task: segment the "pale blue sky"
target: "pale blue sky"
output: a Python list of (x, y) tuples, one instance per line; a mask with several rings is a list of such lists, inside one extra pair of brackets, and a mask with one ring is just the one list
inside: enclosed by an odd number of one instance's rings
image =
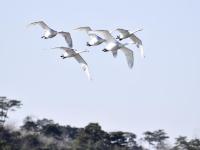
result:
[[(61, 0), (52, 1), (48, 0), (35, 0), (29, 1), (25, 0), (15, 1), (7, 0), (1, 2), (0, 9), (1, 26), (0, 31), (1, 34), (0, 39), (1, 43), (0, 60), (1, 75), (0, 80), (0, 95), (18, 99), (22, 101), (24, 105), (21, 110), (17, 111), (9, 117), (19, 125), (25, 116), (32, 115), (41, 118), (51, 118), (57, 122), (74, 126), (82, 127), (91, 122), (98, 122), (104, 130), (111, 131), (121, 130), (134, 132), (139, 135), (143, 132), (147, 130), (165, 129), (172, 137), (180, 135), (185, 135), (193, 137), (200, 136), (200, 108), (200, 71), (199, 67), (200, 63), (200, 47), (199, 43), (200, 29), (199, 10), (200, 2), (197, 0), (153, 0), (149, 1), (145, 0), (125, 0), (121, 1), (113, 0), (103, 0), (99, 1), (89, 0), (80, 1), (76, 0), (71, 1)], [(103, 45), (89, 49), (91, 53), (86, 53), (82, 55), (88, 62), (93, 79), (91, 83), (74, 60), (60, 60), (61, 51), (54, 51), (49, 49), (56, 46), (65, 46), (66, 44), (62, 38), (58, 37), (48, 40), (41, 39), (42, 31), (39, 27), (25, 28), (29, 22), (43, 20), (47, 22), (52, 28), (71, 32), (75, 48), (82, 50), (86, 48), (85, 43), (88, 37), (84, 34), (71, 29), (81, 26), (90, 26), (95, 29), (113, 29), (120, 27), (134, 30), (136, 28), (141, 27), (145, 30), (137, 34), (143, 41), (146, 58), (142, 60), (138, 49), (133, 46), (129, 47), (135, 51), (135, 67), (130, 71), (121, 52), (115, 60), (109, 53), (102, 53)]]

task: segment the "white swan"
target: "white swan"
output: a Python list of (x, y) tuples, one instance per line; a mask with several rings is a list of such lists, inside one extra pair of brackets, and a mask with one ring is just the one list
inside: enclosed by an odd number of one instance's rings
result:
[(28, 25), (28, 26), (37, 25), (41, 26), (43, 28), (44, 32), (44, 34), (41, 38), (47, 39), (52, 38), (59, 34), (59, 35), (63, 36), (69, 47), (71, 48), (73, 47), (72, 40), (71, 36), (69, 32), (62, 32), (64, 31), (59, 32), (52, 29), (43, 21), (36, 21), (38, 22), (33, 22)]
[(89, 72), (89, 68), (85, 60), (81, 57), (80, 53), (87, 52), (89, 52), (85, 50), (83, 51), (77, 51), (71, 48), (63, 47), (56, 47), (52, 49), (59, 49), (64, 50), (64, 53), (59, 57), (63, 58), (63, 59), (72, 57), (76, 59), (76, 60), (81, 66), (81, 67), (86, 74), (89, 80), (93, 80), (92, 79)]
[(141, 29), (139, 29), (133, 32), (131, 32), (131, 31), (119, 28), (114, 31), (117, 31), (119, 32), (119, 34), (116, 39), (119, 39), (120, 41), (124, 39), (129, 38), (134, 42), (135, 45), (136, 43), (137, 48), (139, 48), (141, 53), (141, 57), (143, 58), (145, 57), (144, 55), (144, 51), (142, 42), (135, 34), (136, 32), (141, 31), (143, 30)]
[(105, 52), (110, 51), (112, 52), (114, 57), (118, 56), (117, 55), (118, 50), (120, 50), (125, 54), (126, 58), (129, 68), (132, 68), (134, 63), (133, 51), (126, 47), (125, 46), (131, 43), (128, 43), (122, 44), (117, 41), (111, 34), (108, 30), (97, 30), (93, 31), (90, 31), (90, 33), (95, 34), (101, 37), (102, 35), (106, 41), (105, 42), (106, 44), (105, 49), (102, 50)]
[(89, 42), (86, 43), (87, 46), (96, 46), (102, 44), (104, 41), (105, 43), (105, 40), (98, 36), (94, 34), (88, 32), (93, 30), (89, 27), (87, 26), (85, 27), (81, 27), (74, 29), (74, 30), (86, 32), (88, 35), (90, 39)]

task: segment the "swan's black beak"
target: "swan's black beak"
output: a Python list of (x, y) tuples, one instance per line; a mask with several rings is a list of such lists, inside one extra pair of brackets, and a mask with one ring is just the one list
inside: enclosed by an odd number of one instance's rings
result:
[(120, 36), (118, 36), (115, 38), (121, 41), (122, 39), (121, 40)]
[(108, 50), (106, 49), (101, 50), (104, 52), (108, 52)]
[(40, 38), (47, 39), (47, 37), (43, 36)]
[(88, 46), (92, 46), (87, 42), (86, 45)]
[(63, 55), (59, 56), (63, 59), (65, 59), (65, 57)]

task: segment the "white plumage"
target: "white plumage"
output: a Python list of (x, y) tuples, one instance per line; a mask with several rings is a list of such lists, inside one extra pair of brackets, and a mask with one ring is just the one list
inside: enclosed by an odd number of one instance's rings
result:
[(85, 50), (83, 51), (77, 51), (71, 48), (63, 47), (56, 47), (52, 49), (59, 49), (64, 50), (64, 52), (61, 56), (62, 59), (63, 57), (63, 59), (72, 57), (75, 58), (75, 59), (80, 65), (82, 69), (86, 74), (89, 80), (91, 80), (91, 76), (90, 76), (88, 64), (86, 62), (81, 56), (80, 53), (87, 52), (89, 52)]
[(50, 28), (44, 21), (39, 21), (31, 23), (27, 26), (37, 25), (41, 26), (43, 28), (44, 32), (44, 34), (41, 38), (47, 39), (55, 37), (56, 35), (60, 35), (63, 36), (69, 47), (71, 48), (73, 47), (71, 35), (69, 32), (62, 32), (64, 31), (59, 32)]
[(131, 31), (119, 28), (115, 30), (119, 32), (119, 34), (116, 39), (119, 39), (120, 41), (124, 39), (129, 38), (133, 41), (134, 45), (135, 43), (138, 49), (139, 48), (141, 53), (141, 57), (143, 58), (145, 57), (144, 55), (144, 51), (142, 41), (134, 34), (137, 32), (142, 30), (143, 29), (139, 29), (133, 32), (131, 32)]
[(122, 44), (117, 41), (111, 34), (108, 30), (97, 30), (93, 31), (90, 31), (90, 33), (95, 34), (101, 37), (102, 35), (106, 41), (105, 40), (106, 45), (104, 50), (103, 50), (104, 52), (111, 51), (114, 57), (118, 56), (117, 55), (118, 50), (121, 50), (124, 54), (126, 57), (126, 58), (129, 68), (132, 68), (133, 66), (134, 59), (133, 56), (133, 51), (128, 48), (124, 47), (129, 43)]
[[(75, 30), (85, 32), (89, 37), (91, 39), (87, 42), (87, 46), (96, 46), (105, 43), (105, 48), (101, 51), (107, 52), (111, 52), (113, 56), (113, 57), (117, 57), (118, 51), (120, 50), (124, 55), (126, 59), (129, 68), (132, 68), (134, 64), (134, 52), (130, 49), (125, 46), (131, 44), (136, 44), (136, 46), (140, 49), (141, 53), (141, 56), (144, 57), (144, 52), (142, 42), (135, 34), (137, 32), (143, 30), (141, 29), (137, 30), (133, 32), (130, 31), (125, 29), (119, 28), (113, 31), (118, 31), (119, 35), (118, 34), (117, 38), (113, 37), (111, 33), (113, 33), (106, 30), (93, 30), (88, 26), (84, 26), (86, 27), (80, 27), (73, 30)], [(28, 26), (37, 25), (42, 26), (40, 27), (44, 30), (44, 34), (41, 38), (47, 39), (55, 37), (56, 35), (60, 35), (64, 38), (68, 45), (68, 47), (56, 47), (52, 49), (60, 49), (64, 51), (64, 52), (61, 56), (62, 59), (73, 57), (80, 65), (82, 69), (85, 73), (90, 81), (92, 79), (91, 78), (88, 65), (85, 60), (81, 57), (80, 53), (87, 52), (89, 52), (85, 50), (83, 51), (78, 51), (72, 48), (73, 46), (73, 42), (70, 33), (61, 31), (59, 32), (51, 28), (43, 21), (36, 21), (38, 22), (33, 22), (28, 25)], [(128, 38), (132, 41), (128, 43), (120, 43), (120, 41)]]
[(93, 30), (89, 27), (87, 26), (85, 27), (80, 27), (73, 30), (75, 30), (85, 32), (87, 35), (88, 33), (88, 35), (90, 39), (87, 43), (87, 46), (96, 46), (102, 44), (104, 41), (105, 43), (105, 40), (98, 36), (94, 34), (93, 34), (89, 32)]

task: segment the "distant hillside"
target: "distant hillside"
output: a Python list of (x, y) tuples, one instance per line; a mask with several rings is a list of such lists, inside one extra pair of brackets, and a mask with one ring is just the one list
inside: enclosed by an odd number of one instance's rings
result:
[(63, 126), (58, 124), (51, 120), (47, 119), (43, 119), (34, 121), (31, 117), (26, 117), (22, 126), (16, 131), (11, 128), (7, 127), (0, 127), (0, 150), (200, 150), (200, 140), (198, 139), (187, 140), (186, 137), (181, 137), (177, 138), (174, 146), (169, 146), (166, 141), (169, 138), (163, 130), (159, 130), (152, 132), (148, 131), (144, 133), (144, 138), (138, 140), (134, 133), (124, 132), (109, 132), (103, 131), (98, 123), (89, 123), (86, 127), (82, 128), (78, 128), (69, 126)]
[(187, 137), (181, 136), (176, 139), (176, 143), (173, 145), (169, 145), (166, 140), (170, 138), (164, 130), (148, 131), (144, 132), (142, 138), (138, 139), (134, 133), (118, 131), (119, 132), (108, 132), (104, 131), (98, 123), (89, 123), (85, 128), (80, 128), (72, 127), (68, 125), (66, 126), (60, 125), (52, 120), (46, 119), (42, 119), (34, 120), (30, 117), (25, 118), (22, 126), (18, 130), (14, 130), (11, 124), (11, 127), (5, 125), (6, 120), (8, 117), (8, 111), (14, 111), (22, 106), (21, 102), (17, 100), (13, 99), (9, 99), (6, 97), (0, 97), (0, 150), (200, 150), (200, 139), (192, 139), (188, 140)]

